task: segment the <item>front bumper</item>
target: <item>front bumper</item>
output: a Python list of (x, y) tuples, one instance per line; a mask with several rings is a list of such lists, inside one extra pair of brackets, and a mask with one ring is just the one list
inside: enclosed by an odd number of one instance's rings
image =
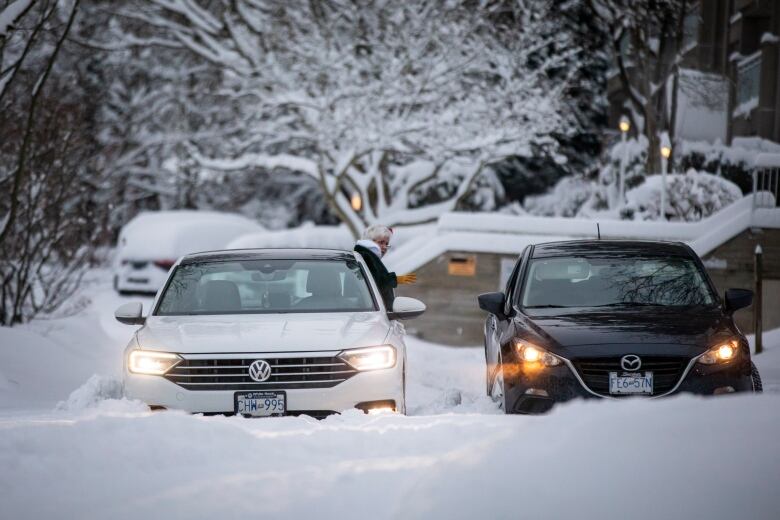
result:
[[(327, 388), (283, 389), (287, 397), (287, 409), (289, 413), (310, 412), (339, 412), (353, 408), (360, 402), (394, 400), (399, 411), (404, 412), (403, 371), (403, 359), (400, 357), (394, 368), (360, 372), (335, 386)], [(142, 401), (151, 406), (182, 410), (194, 413), (234, 413), (234, 390), (200, 391), (188, 390), (160, 376), (132, 374), (125, 369), (124, 386), (126, 397)], [(274, 391), (274, 387), (266, 387), (262, 391)]]
[[(511, 413), (543, 413), (550, 410), (555, 403), (565, 402), (576, 398), (591, 399), (607, 398), (623, 400), (624, 396), (617, 397), (597, 392), (588, 386), (578, 372), (573, 363), (569, 362), (559, 366), (532, 370), (524, 368), (521, 364), (505, 365), (505, 401), (507, 411)], [(725, 365), (704, 365), (693, 362), (681, 376), (676, 385), (668, 392), (647, 397), (654, 398), (685, 393), (700, 395), (715, 395), (719, 393), (752, 391), (752, 383), (750, 375), (750, 360), (745, 358)]]
[(132, 293), (156, 293), (164, 284), (167, 279), (168, 271), (155, 266), (152, 262), (148, 262), (143, 268), (135, 269), (130, 265), (121, 266), (115, 271), (116, 287), (117, 291)]

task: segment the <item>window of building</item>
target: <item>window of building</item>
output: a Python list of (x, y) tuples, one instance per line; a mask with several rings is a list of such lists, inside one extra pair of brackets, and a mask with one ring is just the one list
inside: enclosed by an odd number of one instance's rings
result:
[(748, 111), (758, 105), (761, 74), (761, 53), (760, 51), (744, 59), (737, 64), (737, 110), (741, 113)]
[(687, 13), (683, 21), (683, 49), (688, 49), (694, 46), (698, 43), (699, 35), (699, 29), (702, 22), (701, 11), (701, 6), (697, 3)]

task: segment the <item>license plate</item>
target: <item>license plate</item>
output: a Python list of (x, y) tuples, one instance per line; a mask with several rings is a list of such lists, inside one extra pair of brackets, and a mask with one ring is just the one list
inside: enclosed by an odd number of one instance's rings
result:
[(653, 372), (635, 373), (626, 373), (610, 372), (610, 394), (653, 394)]
[(259, 417), (283, 415), (286, 411), (286, 396), (285, 392), (272, 392), (264, 391), (262, 392), (235, 392), (234, 397), (235, 413), (247, 416)]
[(146, 284), (150, 282), (148, 278), (129, 278), (126, 280), (130, 283), (142, 284)]

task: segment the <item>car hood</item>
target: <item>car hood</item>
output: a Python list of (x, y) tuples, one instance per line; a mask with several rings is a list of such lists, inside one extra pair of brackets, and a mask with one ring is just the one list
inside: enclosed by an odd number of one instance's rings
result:
[(659, 344), (688, 346), (703, 349), (721, 337), (734, 336), (735, 332), (730, 318), (724, 315), (720, 309), (701, 308), (681, 310), (646, 308), (625, 310), (609, 310), (581, 309), (563, 312), (559, 309), (536, 311), (532, 314), (520, 315), (515, 320), (520, 335), (524, 330), (550, 347), (588, 347), (592, 350), (607, 345), (655, 345)]
[(389, 332), (389, 323), (386, 317), (380, 312), (362, 313), (235, 315), (213, 316), (151, 316), (137, 334), (139, 345), (144, 349), (184, 353), (220, 353), (318, 351), (337, 350), (383, 344)]

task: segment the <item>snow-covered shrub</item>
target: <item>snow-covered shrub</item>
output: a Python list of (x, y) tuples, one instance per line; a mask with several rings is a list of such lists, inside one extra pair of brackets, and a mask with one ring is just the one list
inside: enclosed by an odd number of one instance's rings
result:
[[(742, 192), (737, 185), (726, 179), (706, 172), (698, 172), (691, 169), (685, 174), (667, 174), (666, 203), (666, 216), (668, 220), (683, 221), (697, 221), (709, 216), (742, 197)], [(623, 217), (645, 220), (657, 220), (660, 214), (662, 175), (654, 175), (646, 178), (645, 182), (627, 193), (627, 203), (622, 213)]]
[(774, 153), (780, 153), (780, 144), (754, 137), (749, 138), (734, 138), (731, 146), (727, 146), (716, 140), (715, 144), (704, 142), (683, 142), (680, 147), (680, 152), (674, 166), (679, 171), (687, 171), (691, 169), (699, 171), (704, 171), (721, 176), (739, 186), (743, 194), (752, 192), (752, 173), (753, 161), (756, 155), (763, 152)]
[(573, 217), (577, 215), (581, 209), (589, 200), (593, 200), (599, 190), (598, 183), (579, 177), (565, 177), (558, 182), (549, 194), (526, 197), (523, 208), (528, 214), (539, 216), (550, 216)]

